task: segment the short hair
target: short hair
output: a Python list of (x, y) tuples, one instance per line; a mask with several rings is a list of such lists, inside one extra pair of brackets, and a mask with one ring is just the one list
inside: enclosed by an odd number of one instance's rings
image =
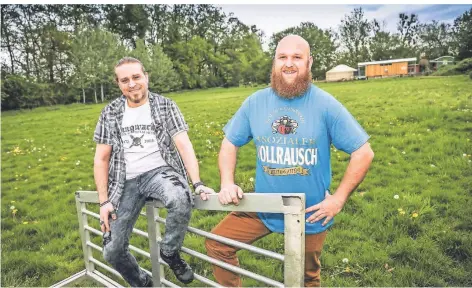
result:
[[(135, 58), (126, 56), (126, 57), (121, 58), (115, 66), (114, 69), (114, 71), (116, 71), (116, 68), (122, 65), (132, 63), (136, 63), (140, 64), (143, 74), (147, 73), (145, 71), (145, 70), (144, 66), (141, 61)], [(115, 81), (119, 82), (118, 81), (118, 78), (115, 72)]]

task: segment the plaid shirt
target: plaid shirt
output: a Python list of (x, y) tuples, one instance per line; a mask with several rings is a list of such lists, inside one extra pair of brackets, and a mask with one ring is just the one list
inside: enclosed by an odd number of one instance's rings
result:
[[(93, 140), (99, 144), (112, 145), (112, 153), (109, 161), (108, 182), (108, 197), (110, 201), (117, 210), (123, 190), (126, 177), (126, 172), (124, 150), (121, 135), (121, 129), (126, 103), (126, 96), (122, 96), (113, 101), (103, 108), (96, 127)], [(149, 101), (151, 109), (151, 115), (156, 134), (161, 155), (168, 165), (172, 167), (188, 181), (188, 179), (183, 162), (172, 139), (173, 136), (182, 131), (188, 131), (188, 126), (183, 116), (175, 102), (170, 99), (155, 93), (148, 92)]]

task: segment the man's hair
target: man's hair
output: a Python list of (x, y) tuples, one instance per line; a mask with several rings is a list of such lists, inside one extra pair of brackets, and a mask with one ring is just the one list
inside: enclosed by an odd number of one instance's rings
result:
[[(143, 74), (146, 74), (145, 69), (141, 61), (135, 58), (131, 57), (122, 57), (115, 66), (114, 69), (114, 71), (116, 71), (116, 68), (122, 65), (132, 63), (139, 63), (141, 67)], [(118, 78), (115, 72), (115, 81), (118, 82)]]

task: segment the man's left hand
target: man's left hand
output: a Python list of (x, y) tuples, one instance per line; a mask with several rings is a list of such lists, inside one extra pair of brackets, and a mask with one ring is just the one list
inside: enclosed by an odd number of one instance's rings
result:
[(305, 213), (316, 211), (316, 212), (306, 219), (306, 222), (313, 223), (318, 221), (324, 218), (326, 218), (322, 225), (325, 226), (334, 216), (340, 212), (344, 204), (334, 196), (326, 192), (325, 199), (321, 202), (317, 204), (306, 209)]
[(208, 195), (206, 194), (213, 194), (216, 192), (211, 188), (207, 187), (203, 185), (199, 185), (195, 190), (195, 193), (200, 195), (201, 199), (205, 201), (209, 199)]

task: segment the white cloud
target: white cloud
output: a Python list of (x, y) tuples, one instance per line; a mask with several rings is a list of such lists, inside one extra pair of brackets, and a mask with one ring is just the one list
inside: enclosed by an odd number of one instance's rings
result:
[[(268, 48), (268, 43), (272, 34), (279, 32), (287, 28), (297, 26), (302, 22), (312, 22), (319, 27), (323, 29), (333, 28), (337, 30), (342, 20), (346, 14), (350, 14), (358, 5), (347, 5), (343, 4), (329, 5), (291, 5), (287, 4), (271, 5), (258, 4), (250, 5), (216, 5), (221, 7), (226, 14), (233, 12), (238, 19), (247, 25), (255, 25), (265, 33), (264, 48)], [(436, 7), (436, 9), (432, 9), (434, 5), (406, 5), (385, 5), (363, 6), (366, 19), (370, 20), (377, 19), (379, 22), (386, 21), (386, 31), (396, 32), (398, 19), (400, 13), (417, 13), (419, 17), (420, 22), (428, 22), (433, 19), (442, 20), (441, 16), (450, 13), (456, 12), (457, 16), (463, 13), (464, 7), (454, 6)], [(446, 21), (450, 21), (450, 15), (448, 15)]]

